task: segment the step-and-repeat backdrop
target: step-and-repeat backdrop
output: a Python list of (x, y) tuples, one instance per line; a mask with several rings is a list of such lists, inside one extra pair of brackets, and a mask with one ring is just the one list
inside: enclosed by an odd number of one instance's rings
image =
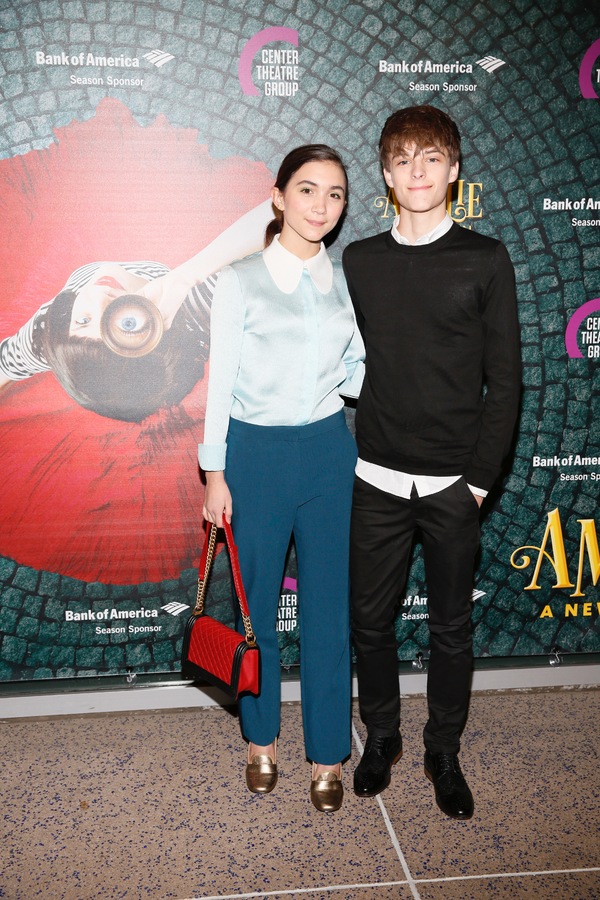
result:
[[(455, 118), (463, 135), (462, 175), (447, 204), (454, 221), (505, 241), (516, 268), (524, 365), (521, 421), (502, 487), (487, 500), (473, 606), (476, 656), (498, 658), (599, 652), (600, 554), (598, 545), (600, 313), (600, 14), (594, 0), (427, 0), (275, 0), (153, 0), (142, 2), (60, 0), (50, 3), (20, 1), (0, 5), (0, 338), (3, 342), (0, 394), (0, 681), (178, 672), (183, 624), (193, 600), (200, 547), (202, 486), (196, 463), (196, 445), (203, 435), (209, 312), (213, 270), (258, 245), (273, 176), (283, 155), (297, 144), (327, 142), (343, 153), (350, 175), (349, 213), (332, 253), (338, 257), (347, 242), (389, 228), (395, 212), (377, 161), (377, 137), (390, 111), (411, 104), (434, 103)], [(427, 589), (418, 545), (405, 597), (400, 598), (397, 626), (399, 660), (427, 656)], [(297, 618), (302, 603), (292, 548), (282, 587), (279, 627), (283, 665), (298, 664)], [(101, 315), (113, 289), (124, 281), (171, 306), (163, 334), (148, 305), (122, 309), (114, 322)], [(218, 556), (210, 595), (217, 614), (230, 616), (226, 557)], [(158, 347), (142, 357), (136, 351), (149, 340)]]

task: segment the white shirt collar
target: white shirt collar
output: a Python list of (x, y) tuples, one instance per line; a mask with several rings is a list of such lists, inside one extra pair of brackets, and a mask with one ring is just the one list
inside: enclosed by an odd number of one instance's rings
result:
[(263, 252), (263, 259), (270, 274), (278, 288), (284, 293), (291, 294), (296, 290), (300, 282), (303, 271), (307, 270), (315, 286), (321, 293), (326, 294), (331, 290), (333, 279), (333, 267), (323, 243), (321, 243), (319, 253), (307, 260), (303, 260), (283, 247), (279, 241), (279, 235), (276, 235), (273, 241)]
[(418, 240), (413, 243), (409, 242), (404, 236), (399, 233), (398, 228), (400, 220), (400, 215), (396, 216), (391, 231), (392, 235), (397, 242), (403, 245), (412, 246), (417, 246), (431, 243), (441, 237), (449, 231), (452, 226), (453, 220), (447, 212), (442, 221), (433, 229), (429, 232), (421, 236)]

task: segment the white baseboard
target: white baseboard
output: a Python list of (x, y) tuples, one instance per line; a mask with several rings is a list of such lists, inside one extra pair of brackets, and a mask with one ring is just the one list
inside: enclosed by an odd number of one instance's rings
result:
[[(216, 706), (228, 702), (224, 695), (216, 688), (199, 688), (187, 682), (159, 685), (133, 685), (127, 689), (85, 690), (4, 697), (0, 697), (0, 719), (151, 710), (159, 710)], [(571, 666), (564, 665), (480, 670), (473, 674), (473, 692), (490, 691), (590, 688), (600, 686), (600, 665), (584, 664)], [(400, 675), (400, 689), (403, 696), (424, 694), (426, 687), (426, 673), (409, 673)], [(300, 701), (300, 682), (291, 680), (282, 682), (282, 702)], [(353, 678), (353, 696), (357, 697), (357, 681)]]

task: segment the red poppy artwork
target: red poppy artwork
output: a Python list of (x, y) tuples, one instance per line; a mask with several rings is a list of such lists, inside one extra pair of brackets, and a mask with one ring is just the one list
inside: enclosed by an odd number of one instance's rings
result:
[[(177, 405), (155, 411), (138, 423), (113, 419), (84, 408), (68, 395), (50, 371), (11, 384), (0, 393), (0, 554), (27, 566), (91, 582), (138, 584), (176, 578), (182, 570), (197, 564), (202, 539), (201, 514), (203, 491), (197, 464), (197, 442), (202, 439), (206, 386), (206, 373)], [(55, 130), (55, 141), (50, 147), (0, 161), (0, 340), (15, 333), (45, 302), (56, 296), (76, 268), (97, 261), (153, 260), (173, 268), (189, 259), (244, 214), (268, 198), (273, 179), (265, 165), (239, 157), (213, 159), (193, 128), (176, 128), (162, 115), (148, 125), (139, 124), (126, 106), (114, 99), (103, 99), (91, 117)]]

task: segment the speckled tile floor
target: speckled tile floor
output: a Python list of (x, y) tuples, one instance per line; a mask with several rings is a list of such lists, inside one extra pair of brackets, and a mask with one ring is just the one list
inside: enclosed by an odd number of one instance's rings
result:
[(94, 900), (102, 898), (282, 898), (297, 900), (482, 900), (486, 898), (555, 898), (559, 900), (598, 900), (600, 896), (600, 780), (598, 776), (600, 693), (599, 689), (475, 694), (460, 758), (476, 799), (475, 817), (467, 823), (446, 819), (433, 803), (433, 789), (423, 775), (421, 733), (425, 720), (425, 698), (413, 696), (403, 701), (404, 756), (395, 768), (391, 786), (378, 798), (358, 800), (350, 789), (364, 731), (355, 710), (355, 749), (345, 771), (346, 797), (340, 812), (324, 816), (313, 809), (308, 796), (310, 769), (304, 760), (299, 704), (284, 704), (279, 754), (280, 781), (272, 795), (250, 795), (243, 782), (245, 754), (235, 716), (220, 708), (0, 721), (0, 745), (5, 766), (0, 786), (0, 897), (10, 900)]

